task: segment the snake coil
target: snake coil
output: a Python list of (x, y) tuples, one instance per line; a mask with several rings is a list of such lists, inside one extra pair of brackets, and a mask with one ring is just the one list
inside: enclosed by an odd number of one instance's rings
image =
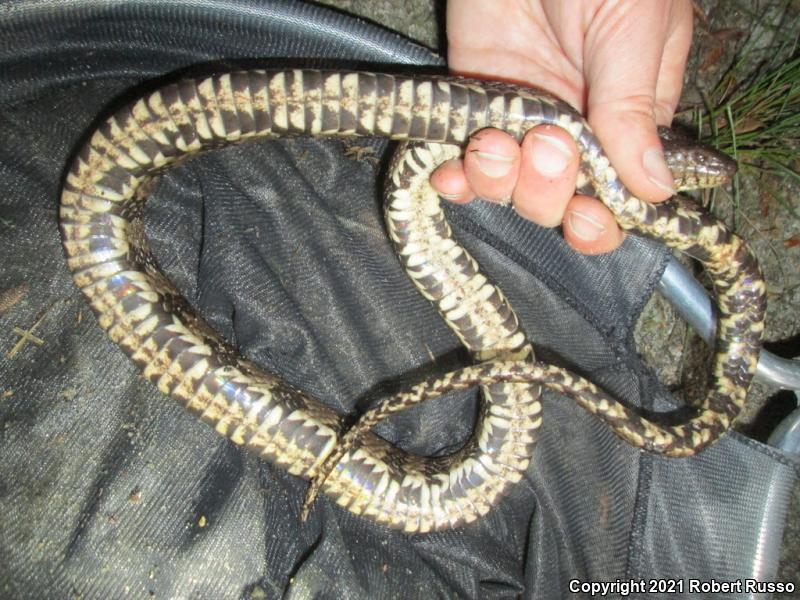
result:
[[(484, 515), (527, 469), (541, 423), (540, 384), (563, 391), (608, 424), (617, 435), (636, 447), (670, 456), (689, 456), (722, 436), (741, 409), (756, 366), (762, 332), (765, 288), (755, 260), (745, 244), (702, 210), (680, 197), (659, 205), (645, 203), (627, 192), (584, 120), (568, 105), (547, 95), (520, 87), (443, 77), (407, 77), (373, 73), (289, 69), (242, 71), (173, 83), (143, 97), (113, 114), (96, 129), (69, 167), (61, 195), (60, 226), (72, 278), (89, 301), (102, 327), (154, 385), (234, 442), (298, 476), (316, 480), (326, 494), (351, 511), (408, 532), (439, 530), (471, 522)], [(144, 237), (144, 203), (153, 177), (183, 157), (241, 140), (299, 134), (318, 136), (377, 136), (406, 141), (393, 160), (385, 207), (387, 228), (401, 262), (420, 292), (434, 303), (450, 327), (481, 364), (427, 381), (368, 415), (358, 429), (359, 446), (341, 445), (342, 421), (333, 411), (242, 357), (199, 317), (158, 268)], [(504, 294), (480, 272), (478, 264), (454, 238), (427, 178), (436, 165), (456, 155), (472, 133), (487, 126), (502, 129), (520, 139), (529, 128), (544, 123), (562, 127), (577, 141), (583, 177), (613, 213), (622, 228), (657, 239), (702, 261), (713, 279), (720, 313), (712, 387), (696, 416), (677, 426), (660, 426), (630, 410), (588, 382), (565, 371), (534, 362), (532, 346)], [(424, 399), (473, 385), (482, 385), (484, 402), (472, 440), (450, 457), (426, 458), (408, 454), (363, 429), (377, 418)], [(713, 155), (684, 156), (682, 174), (689, 184), (702, 184), (713, 178), (721, 163)]]

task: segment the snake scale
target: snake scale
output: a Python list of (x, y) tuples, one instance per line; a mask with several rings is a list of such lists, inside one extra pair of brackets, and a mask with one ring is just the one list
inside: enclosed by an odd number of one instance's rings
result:
[[(290, 69), (241, 71), (175, 82), (137, 99), (103, 121), (77, 153), (66, 174), (61, 196), (60, 228), (73, 280), (89, 301), (101, 326), (154, 385), (229, 439), (295, 475), (310, 479), (341, 506), (407, 533), (440, 530), (472, 522), (488, 512), (527, 469), (542, 420), (541, 385), (561, 390), (609, 425), (617, 435), (638, 448), (670, 456), (690, 456), (720, 438), (740, 411), (756, 366), (763, 326), (765, 287), (754, 257), (741, 240), (687, 199), (678, 197), (657, 206), (641, 201), (626, 191), (583, 118), (572, 107), (546, 94), (508, 84), (494, 84), (448, 77)], [(335, 412), (242, 357), (203, 321), (158, 268), (144, 237), (144, 202), (156, 176), (183, 157), (242, 140), (298, 134), (316, 136), (378, 136), (405, 141), (393, 159), (386, 194), (385, 215), (389, 236), (408, 275), (480, 364), (427, 381), (371, 412), (342, 447), (343, 421)], [(578, 376), (534, 361), (532, 346), (506, 298), (453, 236), (428, 178), (435, 166), (457, 154), (473, 132), (486, 127), (502, 128), (519, 140), (530, 127), (546, 122), (564, 128), (576, 141), (581, 155), (582, 177), (615, 215), (622, 228), (657, 239), (702, 261), (712, 278), (720, 311), (712, 387), (697, 414), (680, 425), (662, 426), (637, 414)], [(473, 437), (452, 456), (428, 458), (407, 453), (365, 430), (378, 418), (416, 402), (478, 384), (484, 398)], [(713, 178), (721, 165), (713, 156), (676, 154), (686, 184), (695, 186)]]

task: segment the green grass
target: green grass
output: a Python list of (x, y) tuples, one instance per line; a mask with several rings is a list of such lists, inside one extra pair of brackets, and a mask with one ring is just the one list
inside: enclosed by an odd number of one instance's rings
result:
[(763, 192), (771, 195), (795, 217), (800, 217), (800, 202), (786, 193), (788, 182), (800, 185), (800, 59), (797, 34), (799, 28), (796, 17), (791, 24), (783, 23), (782, 32), (791, 32), (792, 38), (780, 37), (778, 47), (759, 47), (759, 39), (767, 30), (754, 28), (761, 33), (751, 35), (743, 45), (731, 66), (712, 89), (704, 94), (704, 105), (691, 108), (689, 112), (701, 139), (734, 157), (739, 163), (739, 173), (734, 181), (734, 206), (739, 207), (739, 176), (755, 176)]

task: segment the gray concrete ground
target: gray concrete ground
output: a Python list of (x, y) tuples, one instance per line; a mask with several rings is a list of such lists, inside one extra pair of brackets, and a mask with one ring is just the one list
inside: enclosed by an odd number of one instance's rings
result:
[[(779, 344), (776, 350), (789, 357), (800, 353), (800, 246), (792, 241), (800, 238), (800, 221), (753, 179), (743, 179), (741, 203), (736, 210), (731, 195), (724, 192), (717, 195), (714, 204), (714, 212), (726, 221), (754, 247), (768, 281), (769, 306), (766, 339)], [(772, 45), (778, 32), (800, 31), (800, 3), (783, 0), (765, 0), (737, 3), (730, 0), (700, 0), (696, 1), (695, 39), (686, 81), (682, 105), (701, 103), (702, 90), (709, 89), (725, 72), (746, 35), (760, 28), (762, 45)], [(639, 350), (671, 389), (690, 400), (703, 391), (709, 353), (697, 336), (678, 319), (668, 303), (656, 295), (651, 299), (638, 324), (636, 335)], [(373, 21), (435, 49), (444, 49), (443, 3), (436, 0), (410, 0), (395, 2), (389, 0), (320, 0), (326, 4)], [(750, 407), (741, 420), (741, 429), (758, 437), (763, 434), (764, 424), (782, 416), (791, 400), (766, 386), (756, 384), (751, 392)], [(786, 527), (779, 580), (793, 582), (800, 589), (800, 487), (795, 488), (792, 507)], [(788, 193), (786, 198), (796, 198), (798, 193)], [(800, 211), (800, 205), (795, 200), (794, 209)]]

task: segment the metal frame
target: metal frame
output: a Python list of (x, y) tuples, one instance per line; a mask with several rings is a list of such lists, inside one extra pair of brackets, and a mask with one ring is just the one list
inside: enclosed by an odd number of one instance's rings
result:
[[(705, 289), (682, 264), (672, 257), (667, 265), (657, 289), (708, 344), (713, 342), (716, 326), (715, 308), (709, 295)], [(762, 349), (760, 355), (755, 378), (763, 383), (783, 389), (794, 390), (800, 402), (800, 361), (782, 358)], [(782, 420), (770, 436), (768, 443), (787, 452), (800, 455), (800, 406)]]
[[(712, 301), (708, 293), (686, 268), (673, 257), (669, 262), (659, 283), (658, 290), (676, 309), (681, 316), (688, 322), (707, 343), (712, 343), (716, 327), (716, 318)], [(764, 383), (783, 389), (800, 390), (800, 361), (782, 358), (762, 349), (760, 356), (755, 378)]]

